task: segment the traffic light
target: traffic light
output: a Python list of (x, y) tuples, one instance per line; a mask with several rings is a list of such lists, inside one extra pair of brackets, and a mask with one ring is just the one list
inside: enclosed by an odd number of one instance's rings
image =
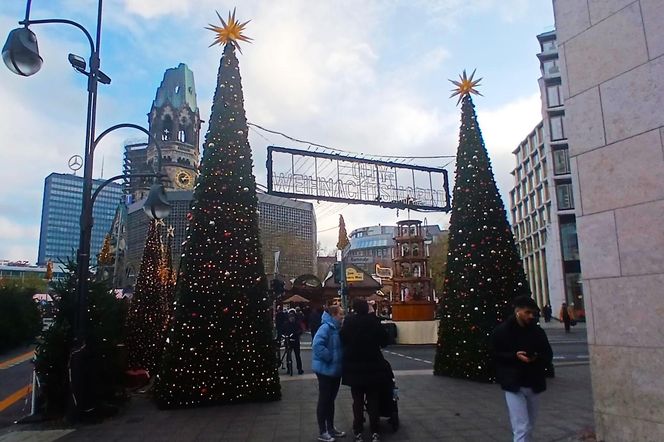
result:
[(342, 268), (342, 267), (340, 262), (336, 262), (333, 267), (333, 271), (334, 279), (335, 283), (340, 284), (343, 279)]

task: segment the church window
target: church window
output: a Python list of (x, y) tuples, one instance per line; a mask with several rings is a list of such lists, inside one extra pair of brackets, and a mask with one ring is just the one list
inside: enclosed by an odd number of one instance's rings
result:
[(170, 140), (172, 135), (171, 136), (173, 129), (173, 123), (171, 118), (168, 114), (163, 118), (162, 129), (162, 135), (161, 139), (165, 141), (166, 140)]

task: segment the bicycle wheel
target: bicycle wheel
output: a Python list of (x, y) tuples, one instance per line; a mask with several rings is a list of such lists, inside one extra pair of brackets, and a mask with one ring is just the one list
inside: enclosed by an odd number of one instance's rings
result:
[(282, 356), (279, 348), (277, 348), (276, 353), (276, 367), (278, 368), (283, 367), (283, 358)]
[(290, 349), (287, 354), (286, 360), (287, 374), (291, 376), (293, 376), (293, 363), (291, 354)]

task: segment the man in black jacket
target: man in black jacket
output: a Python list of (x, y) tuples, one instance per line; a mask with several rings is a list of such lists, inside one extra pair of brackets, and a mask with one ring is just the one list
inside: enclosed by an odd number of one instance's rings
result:
[(521, 296), (514, 299), (514, 314), (496, 328), (491, 336), (492, 352), (496, 367), (496, 377), (505, 393), (513, 434), (513, 442), (527, 442), (531, 440), (538, 409), (538, 395), (546, 389), (545, 370), (552, 360), (552, 351), (545, 332), (536, 323), (538, 308), (534, 300), (527, 296)]
[(373, 442), (379, 442), (379, 412), (380, 388), (391, 382), (392, 376), (389, 364), (384, 358), (380, 348), (388, 344), (388, 336), (379, 319), (369, 313), (369, 306), (366, 300), (362, 298), (358, 298), (353, 301), (354, 314), (346, 318), (340, 332), (340, 336), (343, 350), (342, 375), (342, 383), (351, 387), (351, 392), (353, 400), (353, 429), (356, 441), (361, 441), (364, 421), (364, 403), (366, 402)]

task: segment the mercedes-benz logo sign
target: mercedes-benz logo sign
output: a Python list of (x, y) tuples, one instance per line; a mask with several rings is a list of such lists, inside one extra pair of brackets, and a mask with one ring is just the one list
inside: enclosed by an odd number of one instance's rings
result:
[(82, 167), (83, 163), (83, 158), (79, 155), (74, 155), (68, 160), (68, 164), (69, 168), (73, 171), (77, 171), (78, 170)]

